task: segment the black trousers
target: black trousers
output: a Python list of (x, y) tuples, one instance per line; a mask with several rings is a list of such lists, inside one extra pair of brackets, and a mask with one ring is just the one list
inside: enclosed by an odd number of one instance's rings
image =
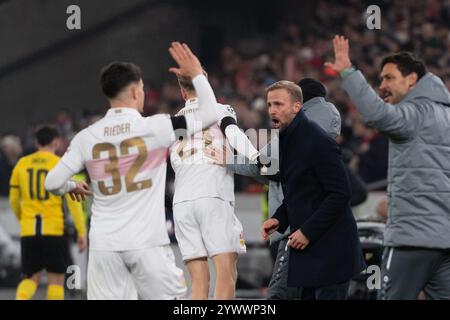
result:
[(346, 300), (348, 296), (348, 293), (350, 281), (348, 281), (343, 283), (322, 287), (317, 288), (305, 287), (301, 289), (301, 299), (304, 300)]
[(287, 247), (288, 239), (281, 239), (278, 246), (278, 251), (271, 280), (269, 286), (267, 300), (296, 300), (300, 299), (305, 300), (347, 300), (350, 281), (343, 283), (324, 287), (312, 288), (307, 287), (303, 288), (288, 287), (287, 283), (288, 273), (289, 251), (289, 247)]
[(422, 290), (428, 299), (435, 300), (450, 300), (450, 250), (407, 247), (386, 247), (383, 253), (381, 276), (382, 287), (379, 293), (379, 298), (383, 300), (416, 300)]

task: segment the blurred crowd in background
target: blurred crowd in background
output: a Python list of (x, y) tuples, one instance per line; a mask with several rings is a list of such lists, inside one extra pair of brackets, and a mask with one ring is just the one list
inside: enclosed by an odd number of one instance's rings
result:
[[(450, 89), (450, 1), (427, 0), (419, 3), (405, 0), (387, 1), (378, 1), (382, 11), (382, 30), (369, 30), (366, 26), (364, 12), (368, 5), (352, 0), (336, 2), (322, 0), (317, 3), (316, 17), (304, 30), (300, 24), (280, 25), (276, 34), (269, 36), (261, 35), (252, 39), (237, 40), (234, 44), (224, 44), (221, 52), (220, 63), (205, 64), (212, 85), (219, 102), (233, 106), (237, 114), (239, 126), (245, 130), (249, 128), (270, 128), (265, 102), (265, 88), (277, 80), (285, 79), (297, 82), (302, 78), (307, 77), (318, 79), (324, 83), (328, 91), (328, 100), (334, 103), (340, 112), (342, 120), (342, 134), (338, 140), (343, 148), (345, 159), (353, 170), (368, 184), (386, 179), (387, 171), (388, 141), (384, 136), (364, 125), (348, 97), (339, 87), (338, 75), (323, 67), (323, 63), (331, 59), (331, 39), (334, 34), (340, 33), (349, 38), (352, 61), (362, 72), (376, 89), (379, 84), (378, 76), (381, 59), (387, 54), (404, 50), (412, 51), (424, 60), (429, 70), (439, 76)], [(33, 132), (38, 124), (34, 124), (20, 135), (5, 132), (0, 138), (0, 196), (8, 196), (10, 171), (21, 156), (34, 151)], [(176, 80), (157, 85), (145, 78), (146, 85), (145, 116), (163, 112), (175, 113), (184, 105)], [(63, 110), (55, 115), (49, 115), (49, 122), (54, 124), (60, 132), (62, 144), (58, 154), (63, 154), (73, 136), (79, 131), (102, 117), (108, 107), (104, 106), (94, 112), (87, 109), (79, 119), (69, 110)], [(236, 176), (236, 192), (262, 192), (262, 187), (249, 178)], [(169, 187), (174, 175), (169, 169)]]

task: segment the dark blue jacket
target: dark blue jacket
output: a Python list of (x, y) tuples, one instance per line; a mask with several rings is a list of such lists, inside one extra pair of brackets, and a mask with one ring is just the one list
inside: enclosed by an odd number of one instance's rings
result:
[(356, 223), (349, 204), (351, 195), (350, 186), (339, 147), (320, 127), (305, 116), (304, 112), (300, 111), (288, 127), (280, 135), (280, 177), (285, 198), (283, 204), (278, 208), (273, 217), (279, 220), (280, 224), (279, 231), (283, 232), (289, 225), (292, 232), (300, 229), (311, 242), (304, 250), (290, 249), (288, 276), (288, 287), (319, 287), (346, 282), (366, 268), (359, 240)]

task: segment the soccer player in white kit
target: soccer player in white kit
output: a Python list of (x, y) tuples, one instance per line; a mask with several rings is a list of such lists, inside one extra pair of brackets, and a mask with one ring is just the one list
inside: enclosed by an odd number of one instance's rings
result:
[[(212, 147), (221, 149), (230, 145), (240, 153), (253, 161), (257, 160), (259, 153), (252, 145), (245, 134), (236, 126), (236, 114), (231, 106), (215, 103), (210, 106), (218, 111), (220, 120), (209, 128), (190, 137), (183, 137), (171, 147), (170, 157), (172, 166), (175, 172), (175, 190), (173, 204), (175, 227), (175, 233), (182, 256), (191, 277), (192, 290), (191, 298), (196, 300), (201, 299), (208, 299), (210, 275), (208, 265), (208, 257), (212, 258), (216, 271), (216, 283), (214, 299), (234, 299), (237, 276), (237, 255), (246, 251), (242, 225), (235, 215), (234, 210), (234, 175), (223, 166), (214, 164), (208, 157), (208, 148)], [(186, 101), (185, 107), (179, 111), (177, 115), (195, 114), (199, 109), (199, 101), (196, 90), (191, 80), (186, 77), (178, 77), (182, 96)]]
[(94, 196), (92, 208), (91, 228), (89, 233), (90, 249), (88, 268), (88, 299), (137, 299), (175, 299), (184, 297), (186, 291), (182, 270), (176, 267), (173, 253), (170, 247), (165, 221), (164, 198), (168, 147), (174, 143), (177, 129), (184, 130), (190, 135), (218, 121), (218, 113), (210, 106), (216, 104), (216, 99), (197, 59), (186, 45), (174, 42), (169, 50), (179, 67), (169, 69), (176, 74), (191, 77), (199, 96), (199, 113), (177, 117), (161, 114), (149, 117), (141, 117), (144, 104), (143, 82), (139, 67), (131, 63), (115, 62), (104, 68), (101, 77), (102, 88), (110, 103), (111, 107), (104, 118), (78, 133), (73, 139), (69, 148), (58, 164), (47, 176), (45, 185), (47, 190), (57, 194), (72, 192), (79, 195), (86, 195), (86, 187), (68, 180), (76, 173), (86, 168), (90, 177)]

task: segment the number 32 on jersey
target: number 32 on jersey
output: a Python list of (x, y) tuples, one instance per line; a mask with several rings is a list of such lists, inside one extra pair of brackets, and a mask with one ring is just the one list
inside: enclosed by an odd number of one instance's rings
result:
[[(139, 181), (133, 181), (147, 158), (147, 150), (146, 145), (143, 139), (138, 137), (125, 140), (120, 143), (119, 150), (121, 156), (129, 155), (130, 149), (134, 147), (138, 150), (137, 157), (130, 168), (125, 175), (125, 187), (127, 192), (137, 191), (149, 188), (153, 185), (151, 179)], [(119, 168), (119, 159), (116, 147), (110, 143), (101, 143), (94, 145), (92, 152), (93, 160), (101, 160), (100, 156), (102, 152), (107, 152), (109, 163), (106, 164), (104, 168), (105, 172), (111, 174), (113, 183), (112, 186), (106, 186), (105, 181), (98, 181), (99, 190), (104, 196), (113, 195), (119, 193), (122, 189), (122, 185)]]

